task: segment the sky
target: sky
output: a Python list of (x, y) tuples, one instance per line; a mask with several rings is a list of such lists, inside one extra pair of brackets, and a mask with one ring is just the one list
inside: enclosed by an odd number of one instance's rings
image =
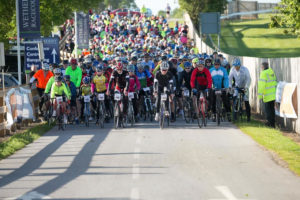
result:
[[(136, 3), (139, 8), (141, 8), (144, 4), (146, 8), (150, 8), (151, 9), (153, 14), (157, 14), (159, 10), (166, 10), (167, 3), (169, 3), (171, 7), (172, 11), (175, 8), (179, 7), (178, 0), (135, 0)], [(258, 2), (262, 2), (275, 3), (279, 2), (281, 0), (258, 0)], [(255, 1), (257, 0), (252, 0)]]

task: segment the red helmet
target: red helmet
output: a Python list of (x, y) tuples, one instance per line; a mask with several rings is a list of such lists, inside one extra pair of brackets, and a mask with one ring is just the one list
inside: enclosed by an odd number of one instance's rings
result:
[(76, 65), (77, 64), (77, 60), (74, 58), (72, 58), (70, 62), (72, 64)]
[(117, 62), (116, 67), (117, 70), (119, 70), (123, 69), (123, 64), (121, 62)]

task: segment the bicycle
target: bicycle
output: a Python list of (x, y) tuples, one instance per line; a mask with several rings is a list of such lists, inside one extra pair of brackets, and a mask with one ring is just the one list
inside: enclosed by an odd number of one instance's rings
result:
[(238, 118), (242, 121), (246, 111), (245, 112), (244, 106), (245, 108), (244, 104), (245, 90), (244, 88), (234, 88), (234, 92), (238, 94), (237, 95), (234, 99), (233, 104), (234, 120), (238, 119)]
[(90, 111), (90, 102), (91, 100), (90, 95), (85, 95), (84, 97), (83, 95), (84, 109), (84, 114), (85, 126), (88, 127), (89, 127), (89, 123)]
[(122, 100), (123, 99), (123, 95), (121, 95), (120, 91), (116, 90), (114, 94), (115, 105), (114, 106), (114, 128), (116, 129), (120, 127), (124, 128), (126, 125), (124, 124), (128, 123), (126, 121), (126, 117), (122, 115), (124, 107)]
[(222, 92), (227, 90), (225, 89), (214, 89), (216, 101), (216, 121), (219, 126), (221, 121), (225, 121), (226, 117), (226, 111), (223, 105), (222, 96)]
[(56, 105), (56, 121), (58, 126), (58, 130), (64, 130), (66, 128), (66, 124), (64, 122), (64, 111), (62, 105), (64, 101), (65, 103), (65, 97), (63, 96), (57, 96), (55, 97)]
[(151, 92), (149, 87), (145, 87), (147, 88), (143, 88), (144, 94), (145, 94), (143, 100), (143, 108), (144, 120), (145, 122), (148, 117), (152, 123), (153, 120), (153, 113), (154, 115), (153, 109), (154, 111), (153, 107), (152, 102), (150, 95)]
[(105, 116), (106, 111), (104, 102), (105, 98), (105, 94), (103, 93), (97, 93), (97, 117), (96, 124), (97, 124), (102, 128), (104, 128), (104, 124)]
[[(166, 101), (168, 101), (168, 98), (167, 89), (168, 88), (164, 87), (164, 93), (161, 94), (161, 98), (160, 111), (160, 115), (159, 124), (161, 129), (165, 128), (164, 127), (165, 119), (166, 117), (167, 123), (168, 127), (169, 126), (170, 120), (170, 116), (169, 111), (166, 110)], [(170, 108), (170, 104), (169, 102), (169, 106)]]
[(128, 111), (127, 116), (128, 120), (131, 124), (131, 126), (133, 126), (135, 122), (135, 119), (133, 106), (132, 99), (136, 98), (134, 97), (135, 93), (133, 92), (129, 92), (128, 95)]
[(182, 90), (183, 102), (183, 106), (184, 118), (186, 122), (186, 123), (190, 123), (191, 119), (192, 121), (193, 115), (192, 117), (193, 112), (193, 108), (192, 103), (190, 96), (190, 92), (187, 88), (183, 88)]
[[(207, 116), (206, 118), (207, 112), (207, 106), (208, 108), (207, 99), (205, 97), (204, 91), (200, 89), (199, 100), (197, 96), (196, 98), (197, 98), (195, 102), (196, 102), (196, 107), (197, 121), (199, 128), (202, 128), (203, 126), (207, 126)], [(206, 90), (205, 91), (206, 93)]]

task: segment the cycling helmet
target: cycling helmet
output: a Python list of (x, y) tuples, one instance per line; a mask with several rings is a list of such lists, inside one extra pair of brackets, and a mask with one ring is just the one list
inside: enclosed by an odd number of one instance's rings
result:
[(133, 61), (137, 61), (137, 59), (138, 59), (136, 55), (132, 56), (131, 60)]
[(99, 64), (98, 66), (97, 64), (96, 72), (102, 72), (104, 68), (103, 65)]
[(235, 66), (241, 66), (241, 62), (239, 58), (234, 58), (232, 65)]
[(170, 69), (169, 68), (169, 63), (165, 61), (163, 61), (160, 66), (160, 69), (165, 71), (166, 70)]
[(76, 65), (77, 64), (77, 60), (74, 58), (72, 58), (70, 62), (72, 64)]
[(215, 64), (216, 64), (220, 65), (221, 63), (220, 59), (216, 59), (214, 63)]
[(184, 68), (190, 68), (192, 66), (190, 62), (184, 62)]
[(50, 68), (49, 64), (47, 63), (43, 63), (42, 68), (43, 70), (48, 71)]
[(90, 82), (90, 77), (86, 76), (83, 78), (83, 83), (85, 84), (89, 84)]
[(65, 75), (64, 77), (66, 81), (70, 81), (70, 75)]
[(54, 72), (55, 75), (60, 74), (61, 74), (61, 69), (59, 68), (55, 68), (53, 72)]
[(164, 55), (160, 58), (164, 61), (168, 60), (167, 59), (167, 56), (165, 55)]
[(119, 70), (123, 69), (123, 64), (120, 62), (118, 62), (116, 66), (116, 69)]
[(88, 57), (84, 59), (84, 63), (88, 64), (92, 63), (92, 61), (90, 57)]
[(59, 82), (62, 81), (62, 76), (55, 76), (55, 82)]
[(144, 69), (144, 65), (140, 63), (138, 63), (137, 66), (138, 69)]
[(127, 69), (129, 73), (130, 72), (135, 72), (135, 66), (133, 65), (128, 65)]
[(192, 61), (192, 63), (194, 63), (198, 64), (199, 63), (199, 59), (198, 58), (194, 58)]
[(205, 65), (205, 63), (204, 59), (200, 59), (198, 63), (200, 65)]

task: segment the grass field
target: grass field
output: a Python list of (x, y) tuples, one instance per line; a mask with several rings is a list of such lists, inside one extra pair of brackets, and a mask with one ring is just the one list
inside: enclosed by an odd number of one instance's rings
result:
[[(272, 58), (277, 57), (300, 57), (300, 39), (293, 35), (285, 35), (283, 32), (284, 29), (280, 28), (272, 29), (268, 27), (270, 22), (270, 14), (263, 14), (259, 15), (259, 19), (255, 20), (240, 20), (222, 21), (221, 28), (220, 47), (222, 51), (229, 54), (241, 56), (262, 57), (268, 57)], [(213, 41), (217, 46), (217, 36), (212, 34)]]
[(290, 138), (283, 135), (280, 130), (267, 127), (261, 122), (253, 119), (250, 123), (240, 123), (242, 122), (235, 123), (243, 132), (251, 137), (258, 143), (263, 146), (270, 151), (278, 155), (282, 160), (286, 162), (290, 170), (291, 170), (299, 176), (300, 176), (300, 146)]

